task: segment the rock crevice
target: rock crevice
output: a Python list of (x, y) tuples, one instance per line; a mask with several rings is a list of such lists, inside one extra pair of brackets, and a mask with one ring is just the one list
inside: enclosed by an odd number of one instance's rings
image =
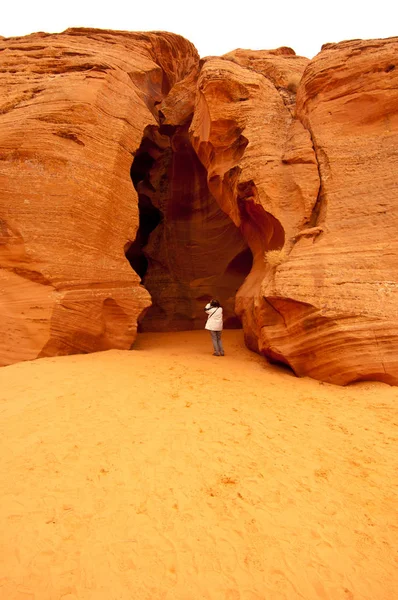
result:
[[(224, 305), (225, 327), (241, 326), (234, 309), (235, 294), (252, 266), (251, 254), (238, 229), (220, 208), (209, 190), (206, 171), (198, 159), (189, 139), (188, 130), (191, 122), (185, 120), (183, 125), (164, 124), (147, 127), (140, 148), (136, 154), (131, 171), (133, 181), (139, 197), (140, 223), (136, 240), (125, 254), (133, 267), (142, 277), (142, 283), (151, 294), (152, 305), (140, 320), (140, 330), (145, 331), (165, 331), (204, 328), (203, 306), (211, 297), (217, 297)], [(145, 264), (145, 270), (139, 273), (140, 264)]]

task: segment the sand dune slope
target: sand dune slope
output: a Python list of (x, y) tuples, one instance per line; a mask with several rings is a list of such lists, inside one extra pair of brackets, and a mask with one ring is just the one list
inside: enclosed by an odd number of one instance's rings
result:
[(381, 383), (364, 383), (345, 389), (307, 379), (300, 380), (268, 364), (244, 348), (240, 332), (224, 332), (227, 357), (212, 357), (206, 332), (140, 335), (135, 350), (46, 359), (0, 369), (0, 477), (1, 497), (0, 600), (327, 600), (392, 600), (398, 597), (396, 547), (398, 523), (394, 503), (397, 415), (394, 411), (398, 390)]

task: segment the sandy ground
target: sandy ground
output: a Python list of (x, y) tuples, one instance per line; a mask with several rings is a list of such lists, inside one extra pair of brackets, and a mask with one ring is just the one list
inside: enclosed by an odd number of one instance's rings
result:
[(374, 382), (342, 388), (308, 379), (298, 379), (244, 349), (240, 330), (223, 332), (227, 357), (213, 357), (207, 332), (141, 335), (133, 352), (113, 351), (91, 355), (44, 359), (3, 368), (0, 372), (1, 450), (1, 490), (0, 527), (1, 535), (0, 600), (287, 600), (293, 599), (392, 600), (398, 598), (398, 578), (396, 548), (398, 523), (394, 496), (397, 418), (395, 410), (398, 389)]

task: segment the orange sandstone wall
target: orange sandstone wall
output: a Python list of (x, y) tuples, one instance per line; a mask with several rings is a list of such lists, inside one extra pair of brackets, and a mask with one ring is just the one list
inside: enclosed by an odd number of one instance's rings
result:
[(138, 224), (137, 197), (130, 178), (132, 155), (139, 147), (144, 129), (148, 124), (155, 123), (156, 106), (179, 79), (183, 79), (198, 62), (198, 55), (191, 43), (176, 35), (164, 33), (133, 33), (80, 29), (72, 29), (60, 35), (36, 34), (21, 38), (2, 39), (0, 43), (0, 314), (1, 323), (0, 365), (37, 357), (114, 348), (129, 348), (135, 337), (138, 317), (150, 303), (150, 298), (125, 258), (124, 249), (135, 237)]
[[(386, 40), (355, 41), (326, 46), (310, 63), (291, 55), (287, 48), (273, 53), (251, 53), (240, 51), (206, 61), (201, 72), (191, 135), (198, 154), (208, 170), (210, 188), (222, 207), (240, 227), (254, 254), (254, 268), (237, 295), (237, 307), (243, 321), (247, 345), (272, 359), (290, 365), (296, 373), (340, 384), (363, 379), (376, 379), (396, 384), (398, 380), (397, 262), (398, 100), (397, 37)], [(301, 68), (303, 75), (299, 84), (297, 74)], [(292, 97), (297, 90), (297, 105)]]
[(398, 157), (398, 38), (386, 40), (354, 41), (326, 46), (307, 68), (297, 94), (297, 117), (311, 134), (319, 166), (321, 185), (312, 223), (317, 229), (313, 235), (299, 235), (288, 259), (276, 270), (274, 294), (269, 300), (282, 319), (267, 335), (286, 355), (297, 373), (343, 384), (357, 379), (376, 379), (396, 384), (398, 380)]
[(309, 61), (295, 56), (289, 48), (278, 51), (251, 53), (239, 51), (220, 58), (210, 58), (204, 63), (199, 80), (195, 112), (191, 128), (192, 143), (208, 172), (209, 186), (216, 199), (239, 228), (250, 247), (254, 258), (253, 268), (237, 295), (237, 310), (242, 319), (247, 343), (254, 350), (262, 352), (271, 358), (286, 361), (277, 351), (262, 343), (262, 329), (275, 319), (275, 312), (264, 297), (267, 292), (264, 286), (273, 282), (274, 269), (267, 259), (269, 252), (277, 253), (283, 248), (291, 249), (293, 236), (308, 225), (316, 202), (320, 183), (317, 162), (310, 135), (299, 120), (294, 117), (296, 84)]

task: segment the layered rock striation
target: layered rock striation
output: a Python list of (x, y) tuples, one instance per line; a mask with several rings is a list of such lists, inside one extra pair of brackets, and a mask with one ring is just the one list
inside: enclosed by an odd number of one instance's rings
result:
[[(251, 58), (241, 51), (206, 61), (201, 73), (192, 134), (195, 148), (208, 170), (211, 188), (219, 203), (241, 229), (253, 252), (255, 265), (237, 295), (237, 308), (243, 322), (248, 346), (272, 359), (289, 365), (296, 373), (340, 384), (366, 379), (375, 379), (396, 384), (398, 380), (397, 311), (396, 232), (398, 104), (396, 60), (398, 39), (355, 41), (326, 46), (307, 66), (284, 49), (279, 50), (277, 68), (270, 55)], [(297, 73), (288, 70), (293, 66), (303, 71), (301, 82), (297, 85)], [(297, 90), (297, 104), (291, 95)]]
[(125, 247), (135, 239), (138, 223), (137, 196), (130, 178), (132, 154), (139, 148), (145, 126), (156, 123), (156, 106), (176, 83), (184, 78), (198, 63), (198, 55), (191, 43), (176, 35), (164, 33), (130, 33), (80, 29), (72, 29), (60, 35), (35, 34), (27, 37), (1, 40), (0, 47), (0, 308), (1, 324), (0, 365), (37, 357), (114, 348), (129, 348), (135, 337), (138, 317), (150, 304), (150, 296), (124, 257)]
[(396, 38), (391, 40), (355, 41), (325, 46), (320, 54), (307, 67), (297, 93), (297, 117), (310, 134), (318, 162), (321, 186), (310, 223), (312, 230), (299, 231), (287, 259), (276, 270), (273, 290), (267, 289), (268, 300), (280, 317), (265, 335), (288, 359), (295, 372), (342, 384), (363, 379), (376, 379), (396, 384), (398, 380), (397, 293), (398, 270), (396, 233), (397, 229), (398, 137), (398, 70), (396, 66), (398, 42)]
[(396, 234), (398, 111), (397, 38), (327, 44), (313, 61), (297, 56), (288, 48), (266, 51), (237, 50), (221, 57), (199, 58), (193, 46), (181, 37), (164, 33), (143, 34), (76, 29), (57, 35), (40, 34), (0, 41), (0, 256), (2, 340), (0, 346), (0, 363), (65, 353), (130, 347), (137, 329), (163, 331), (202, 327), (202, 304), (214, 295), (224, 303), (228, 325), (235, 326), (242, 321), (247, 346), (274, 361), (289, 365), (295, 373), (339, 384), (366, 379), (398, 383), (397, 259)]
[[(248, 345), (254, 350), (262, 352), (272, 359), (284, 361), (277, 350), (263, 343), (263, 328), (274, 319), (273, 311), (264, 297), (264, 282), (273, 283), (274, 269), (267, 259), (270, 253), (279, 253), (291, 247), (293, 236), (309, 223), (320, 185), (318, 167), (310, 134), (294, 116), (295, 93), (289, 90), (289, 81), (297, 82), (297, 72), (303, 72), (308, 60), (293, 56), (289, 50), (276, 54), (261, 52), (261, 60), (255, 61), (255, 68), (247, 66), (248, 60), (243, 60), (242, 53), (237, 53), (243, 66), (232, 56), (208, 59), (203, 66), (199, 79), (197, 101), (191, 132), (194, 147), (207, 169), (210, 189), (223, 209), (240, 229), (253, 254), (253, 268), (237, 295), (237, 309), (242, 320)], [(269, 66), (275, 56), (280, 67), (269, 74)]]

